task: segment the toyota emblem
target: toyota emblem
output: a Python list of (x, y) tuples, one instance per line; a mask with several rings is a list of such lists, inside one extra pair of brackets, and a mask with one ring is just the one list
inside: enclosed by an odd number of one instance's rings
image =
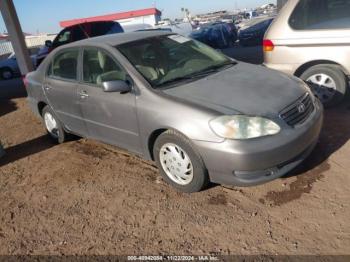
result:
[(299, 113), (304, 113), (306, 109), (305, 105), (302, 103), (300, 103), (297, 108)]

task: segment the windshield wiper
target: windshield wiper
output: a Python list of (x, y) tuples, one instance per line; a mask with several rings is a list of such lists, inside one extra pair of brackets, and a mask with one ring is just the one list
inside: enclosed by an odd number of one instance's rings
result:
[(188, 76), (183, 76), (174, 78), (170, 80), (168, 80), (164, 82), (159, 83), (155, 85), (157, 88), (172, 84), (172, 83), (179, 82), (187, 80), (191, 80), (195, 78), (195, 77), (191, 75), (186, 75)]
[(201, 71), (191, 74), (179, 77), (174, 78), (164, 82), (162, 82), (156, 85), (156, 87), (161, 87), (167, 85), (169, 85), (176, 82), (179, 82), (187, 80), (192, 80), (206, 76), (216, 72), (221, 71), (218, 69), (222, 69), (227, 67), (228, 66), (232, 66), (237, 64), (237, 62), (233, 61), (229, 61), (229, 62), (221, 64), (211, 66)]

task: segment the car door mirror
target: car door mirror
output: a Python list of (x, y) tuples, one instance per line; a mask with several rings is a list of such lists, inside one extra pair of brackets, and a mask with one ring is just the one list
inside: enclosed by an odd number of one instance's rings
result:
[(46, 40), (45, 42), (45, 46), (48, 47), (52, 47), (52, 41), (50, 40)]
[(109, 81), (103, 82), (103, 91), (106, 92), (113, 92), (126, 93), (131, 91), (131, 88), (129, 84), (125, 81), (120, 80), (117, 80), (113, 81)]

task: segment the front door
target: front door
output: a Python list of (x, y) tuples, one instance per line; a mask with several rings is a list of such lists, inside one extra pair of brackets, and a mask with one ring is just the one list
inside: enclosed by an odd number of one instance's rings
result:
[(55, 55), (49, 66), (44, 84), (44, 91), (50, 105), (59, 119), (69, 131), (72, 131), (77, 134), (85, 136), (87, 133), (85, 123), (82, 118), (82, 112), (77, 99), (78, 77), (77, 71), (78, 65), (79, 49), (67, 49)]
[(126, 81), (127, 75), (120, 65), (109, 54), (102, 50), (95, 48), (86, 48), (83, 52), (83, 66), (81, 82), (78, 87), (78, 95), (82, 111), (90, 137), (104, 142), (110, 144), (116, 145), (136, 153), (141, 153), (136, 106), (136, 97), (134, 92), (123, 94), (114, 92), (110, 93), (104, 92), (102, 88), (102, 83), (106, 81), (122, 80)]

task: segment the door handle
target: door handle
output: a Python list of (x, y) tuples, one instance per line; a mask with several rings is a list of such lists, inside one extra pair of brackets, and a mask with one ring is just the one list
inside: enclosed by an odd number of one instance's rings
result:
[(47, 91), (51, 89), (51, 87), (47, 85), (44, 85), (44, 89)]
[(83, 99), (90, 97), (89, 96), (87, 92), (88, 91), (82, 90), (84, 91), (79, 92), (79, 96)]

